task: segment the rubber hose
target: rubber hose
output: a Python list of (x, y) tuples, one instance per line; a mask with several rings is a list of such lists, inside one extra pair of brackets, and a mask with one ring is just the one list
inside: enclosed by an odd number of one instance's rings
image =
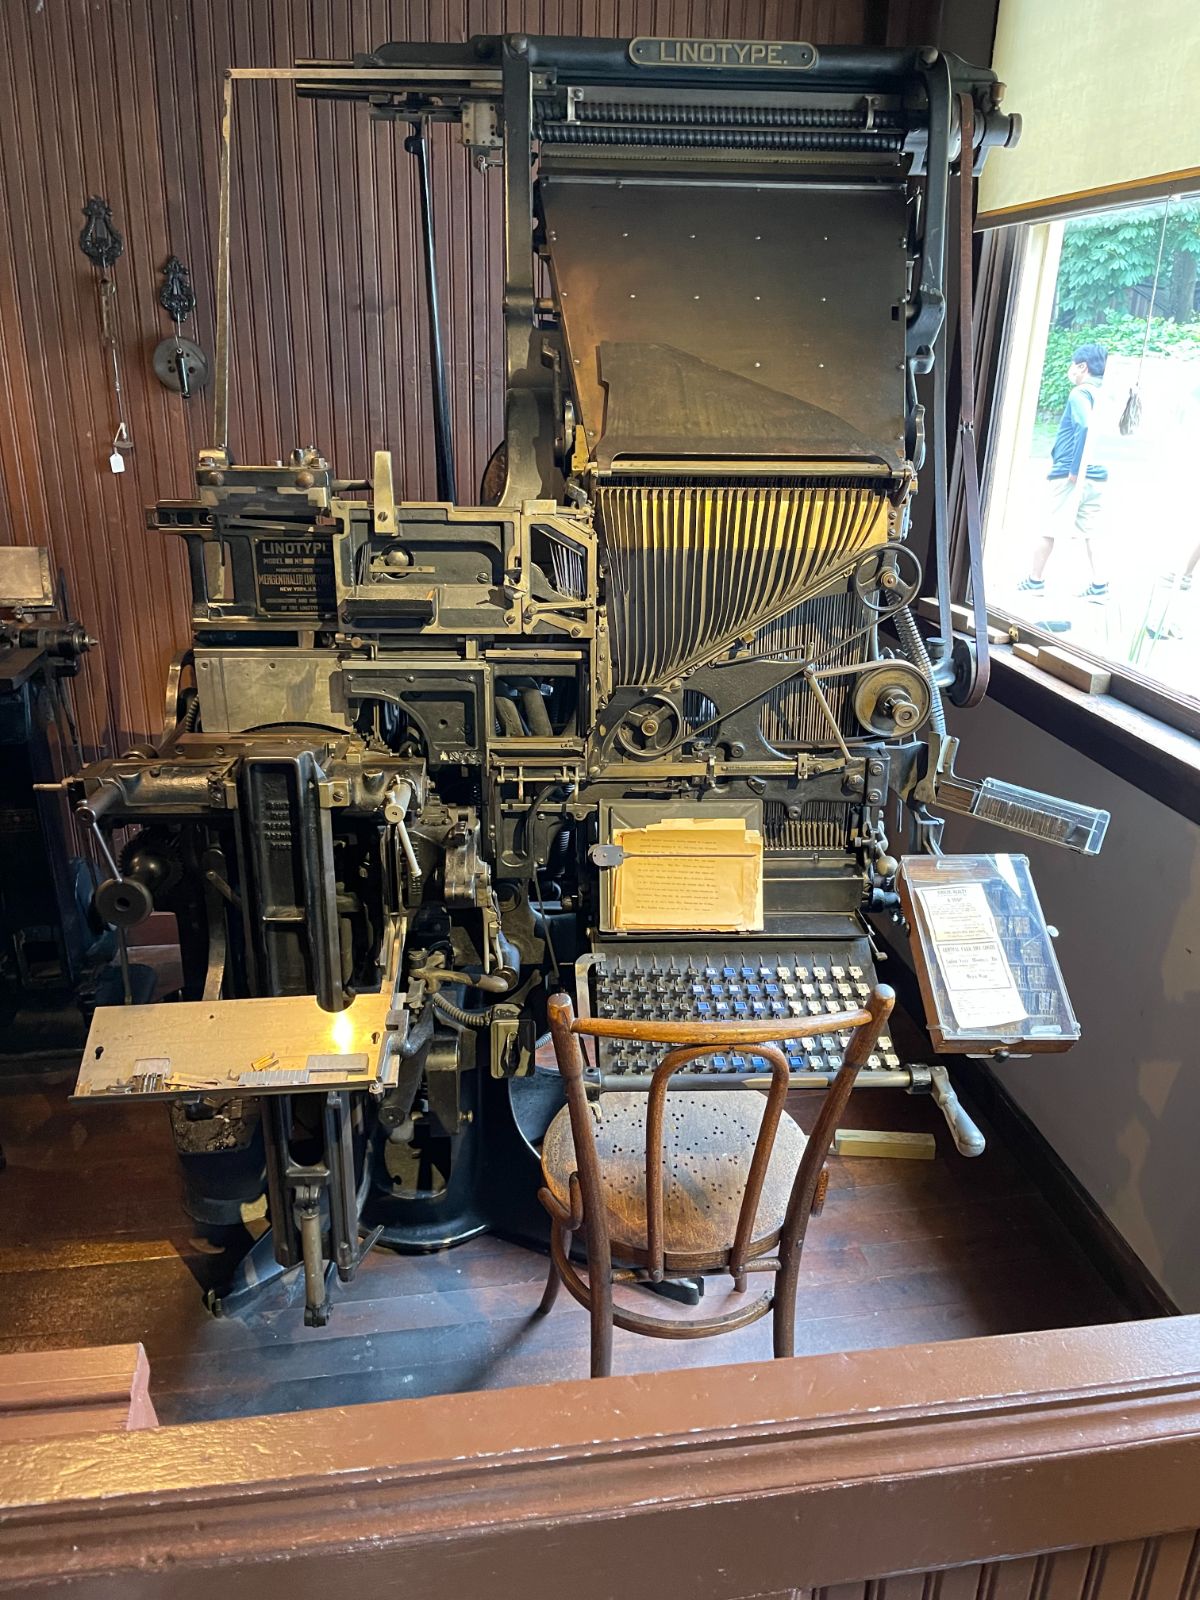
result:
[(902, 646), (909, 659), (925, 677), (931, 689), (931, 722), (936, 732), (944, 738), (947, 731), (944, 709), (932, 662), (923, 637), (907, 604), (894, 613), (895, 622)]
[(493, 1018), (494, 1008), (490, 1007), (482, 1010), (468, 1010), (454, 1004), (440, 994), (433, 994), (431, 998), (431, 1004), (441, 1017), (464, 1027), (480, 1028), (489, 1025)]

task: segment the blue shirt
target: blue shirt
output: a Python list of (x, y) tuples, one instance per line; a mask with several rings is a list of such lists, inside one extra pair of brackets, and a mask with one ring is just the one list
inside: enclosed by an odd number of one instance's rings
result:
[[(1046, 475), (1050, 480), (1077, 477), (1084, 453), (1098, 381), (1088, 378), (1074, 388), (1069, 397), (1052, 447), (1050, 472)], [(1108, 476), (1106, 467), (1091, 461), (1086, 470), (1087, 480), (1106, 481)]]

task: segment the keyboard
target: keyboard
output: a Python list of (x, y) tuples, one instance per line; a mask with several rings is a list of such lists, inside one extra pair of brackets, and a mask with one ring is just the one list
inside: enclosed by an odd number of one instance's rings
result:
[[(752, 1021), (813, 1017), (856, 1008), (867, 1000), (876, 982), (866, 940), (854, 940), (833, 948), (766, 948), (751, 944), (719, 948), (602, 948), (585, 960), (593, 1016), (643, 1020)], [(793, 1074), (836, 1072), (851, 1036), (848, 1031), (780, 1042)], [(644, 1041), (604, 1040), (600, 1042), (600, 1069), (609, 1074), (649, 1074), (657, 1066), (666, 1047)], [(749, 1049), (704, 1057), (687, 1067), (688, 1073), (770, 1075), (770, 1067), (762, 1056)], [(891, 1070), (902, 1065), (889, 1036), (881, 1034), (864, 1070)]]

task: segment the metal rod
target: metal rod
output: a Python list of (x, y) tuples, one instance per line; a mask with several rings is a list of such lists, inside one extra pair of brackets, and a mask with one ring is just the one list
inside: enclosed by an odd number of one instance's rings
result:
[(214, 379), (213, 449), (221, 452), (228, 448), (230, 304), (230, 230), (232, 167), (231, 152), (233, 105), (233, 73), (227, 71), (224, 82), (221, 133), (218, 232), (217, 245), (216, 334), (214, 361)]
[(126, 930), (122, 927), (116, 930), (119, 965), (122, 981), (123, 1005), (131, 1005), (133, 1001), (129, 952)]
[[(671, 1080), (675, 1088), (686, 1089), (723, 1090), (760, 1089), (769, 1087), (772, 1078), (769, 1073), (738, 1074), (713, 1071), (708, 1073), (678, 1074)], [(589, 1091), (614, 1092), (648, 1092), (653, 1080), (651, 1075), (634, 1073), (598, 1073), (587, 1071), (585, 1081)], [(897, 1088), (910, 1089), (914, 1087), (913, 1073), (907, 1069), (876, 1069), (864, 1068), (859, 1079), (860, 1087)], [(813, 1089), (827, 1087), (836, 1076), (836, 1071), (806, 1071), (789, 1074), (788, 1089)], [(746, 1053), (751, 1053), (755, 1047), (745, 1046)]]
[(851, 760), (851, 753), (841, 732), (837, 719), (821, 686), (814, 672), (810, 669), (803, 674), (811, 692), (816, 699), (833, 735), (835, 741), (845, 761)]
[[(504, 304), (506, 336), (506, 376), (509, 389), (526, 371), (530, 363), (535, 306), (532, 228), (533, 209), (531, 163), (532, 123), (532, 88), (528, 54), (518, 53), (507, 40), (503, 48), (504, 184), (503, 216)], [(516, 446), (511, 437), (507, 442), (510, 453)]]
[(432, 196), (424, 122), (419, 120), (413, 123), (413, 133), (405, 140), (405, 148), (416, 157), (424, 249), (434, 427), (437, 492), (438, 500), (453, 502), (457, 499), (455, 466), (449, 400), (445, 369), (432, 207)]

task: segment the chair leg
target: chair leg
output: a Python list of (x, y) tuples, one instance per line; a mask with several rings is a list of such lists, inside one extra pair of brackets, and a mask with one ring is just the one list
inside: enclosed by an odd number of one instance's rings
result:
[(589, 1271), (589, 1289), (591, 1336), (591, 1377), (605, 1377), (611, 1375), (613, 1329), (612, 1310), (613, 1300), (611, 1279), (607, 1270), (603, 1275)]
[(794, 1354), (796, 1303), (798, 1290), (799, 1252), (793, 1254), (780, 1268), (776, 1275), (773, 1303), (773, 1354), (775, 1358), (791, 1358)]
[(561, 1283), (561, 1279), (554, 1260), (551, 1255), (547, 1279), (543, 1295), (535, 1314), (540, 1317), (549, 1314), (557, 1299)]

